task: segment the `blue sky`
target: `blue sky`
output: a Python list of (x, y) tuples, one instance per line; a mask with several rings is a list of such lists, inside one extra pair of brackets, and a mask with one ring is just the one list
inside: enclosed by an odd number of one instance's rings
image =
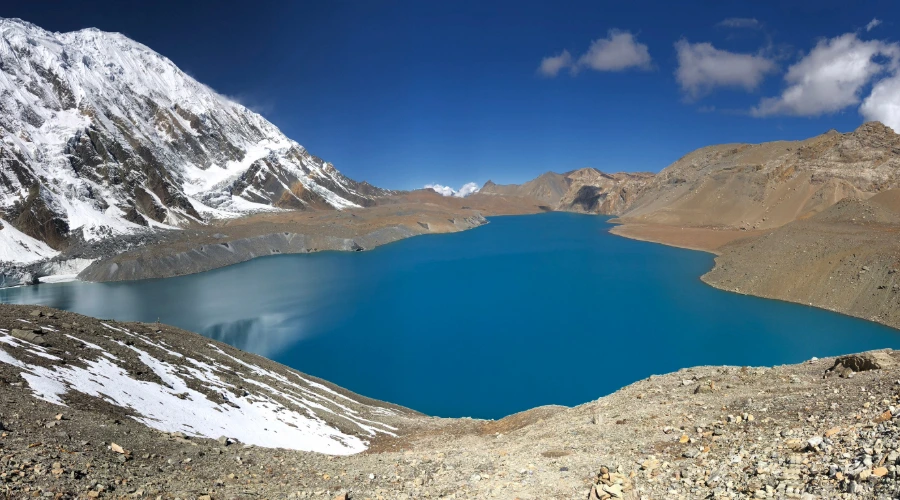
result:
[(353, 178), (405, 190), (433, 182), (457, 187), (469, 181), (522, 182), (548, 170), (563, 171), (589, 166), (608, 171), (658, 171), (693, 149), (710, 144), (808, 138), (834, 128), (842, 132), (854, 129), (867, 118), (879, 118), (900, 129), (900, 47), (894, 34), (900, 25), (900, 4), (887, 1), (855, 2), (824, 0), (781, 2), (707, 0), (695, 2), (541, 2), (517, 1), (139, 2), (18, 2), (0, 7), (0, 17), (20, 17), (54, 32), (91, 27), (121, 32), (163, 54), (200, 81), (262, 113), (291, 137)]

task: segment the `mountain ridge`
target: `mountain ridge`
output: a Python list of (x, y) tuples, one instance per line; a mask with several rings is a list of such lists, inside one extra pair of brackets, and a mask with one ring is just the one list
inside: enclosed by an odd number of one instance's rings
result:
[(621, 220), (687, 226), (709, 226), (750, 229), (771, 229), (818, 213), (845, 198), (864, 199), (884, 190), (900, 186), (900, 136), (879, 122), (867, 122), (850, 132), (842, 134), (833, 130), (802, 141), (778, 141), (756, 144), (731, 144), (708, 146), (689, 153), (659, 172), (644, 188), (640, 196), (622, 216)]
[(390, 192), (354, 181), (286, 136), (264, 118), (191, 78), (165, 57), (123, 35), (91, 28), (67, 33), (51, 33), (23, 20), (0, 19), (0, 213), (3, 221), (32, 239), (24, 247), (42, 242), (59, 251), (75, 240), (95, 241), (114, 236), (155, 229), (185, 227), (249, 213), (285, 209), (338, 209), (372, 205), (374, 198)]
[(479, 192), (486, 195), (499, 195), (535, 199), (551, 209), (556, 210), (611, 215), (620, 213), (628, 207), (636, 194), (653, 174), (640, 172), (634, 173), (624, 172), (609, 174), (591, 167), (587, 167), (562, 173), (548, 172), (522, 184), (499, 185), (488, 180)]

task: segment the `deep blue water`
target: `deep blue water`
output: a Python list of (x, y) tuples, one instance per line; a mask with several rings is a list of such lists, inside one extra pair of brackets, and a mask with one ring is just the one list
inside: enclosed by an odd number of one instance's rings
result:
[(606, 218), (559, 213), (537, 215), (492, 218), (490, 225), (462, 233), (416, 237), (361, 253), (325, 253), (274, 256), (200, 274), (169, 279), (103, 284), (73, 282), (0, 290), (2, 302), (43, 304), (103, 318), (163, 322), (189, 329), (273, 359), (370, 397), (397, 403), (433, 415), (497, 418), (542, 404), (574, 405), (590, 401), (639, 379), (695, 365), (773, 365), (876, 348), (900, 348), (900, 332), (879, 325), (806, 306), (721, 292), (698, 280), (714, 263), (709, 254), (610, 236)]

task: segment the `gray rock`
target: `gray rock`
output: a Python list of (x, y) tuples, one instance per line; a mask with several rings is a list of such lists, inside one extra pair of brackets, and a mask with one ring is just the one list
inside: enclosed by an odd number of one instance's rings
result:
[(34, 344), (43, 346), (47, 344), (46, 340), (41, 335), (37, 334), (32, 331), (23, 330), (19, 329), (12, 329), (10, 333), (13, 337), (26, 341), (30, 342)]

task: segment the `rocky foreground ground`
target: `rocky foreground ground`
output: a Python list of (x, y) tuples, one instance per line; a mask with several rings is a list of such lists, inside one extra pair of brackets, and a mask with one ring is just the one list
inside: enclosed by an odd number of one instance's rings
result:
[[(829, 358), (772, 368), (699, 367), (641, 380), (610, 395), (574, 408), (541, 407), (496, 421), (434, 418), (358, 396), (258, 357), (165, 325), (109, 322), (44, 308), (2, 305), (0, 315), (0, 498), (179, 498), (183, 499), (304, 498), (517, 498), (521, 499), (622, 498), (894, 498), (900, 495), (900, 429), (900, 352), (878, 351), (839, 359)], [(213, 403), (246, 410), (253, 404), (284, 406), (275, 414), (288, 416), (296, 405), (310, 405), (320, 420), (347, 436), (336, 441), (351, 446), (355, 437), (368, 446), (364, 452), (344, 456), (252, 445), (229, 435), (199, 437), (189, 430), (202, 424), (188, 421), (188, 432), (166, 430), (166, 423), (145, 419), (139, 404), (120, 407), (104, 388), (91, 395), (69, 388), (40, 385), (51, 374), (96, 365), (102, 360), (118, 361), (143, 388), (171, 385), (169, 392), (186, 397), (189, 409)], [(214, 379), (214, 372), (231, 393), (207, 391), (201, 383)], [(588, 355), (582, 362), (595, 363), (602, 377), (603, 355)], [(58, 405), (34, 394), (60, 393)], [(236, 429), (249, 440), (256, 439), (249, 429)], [(106, 383), (105, 374), (88, 377)], [(180, 389), (177, 376), (188, 382)]]

